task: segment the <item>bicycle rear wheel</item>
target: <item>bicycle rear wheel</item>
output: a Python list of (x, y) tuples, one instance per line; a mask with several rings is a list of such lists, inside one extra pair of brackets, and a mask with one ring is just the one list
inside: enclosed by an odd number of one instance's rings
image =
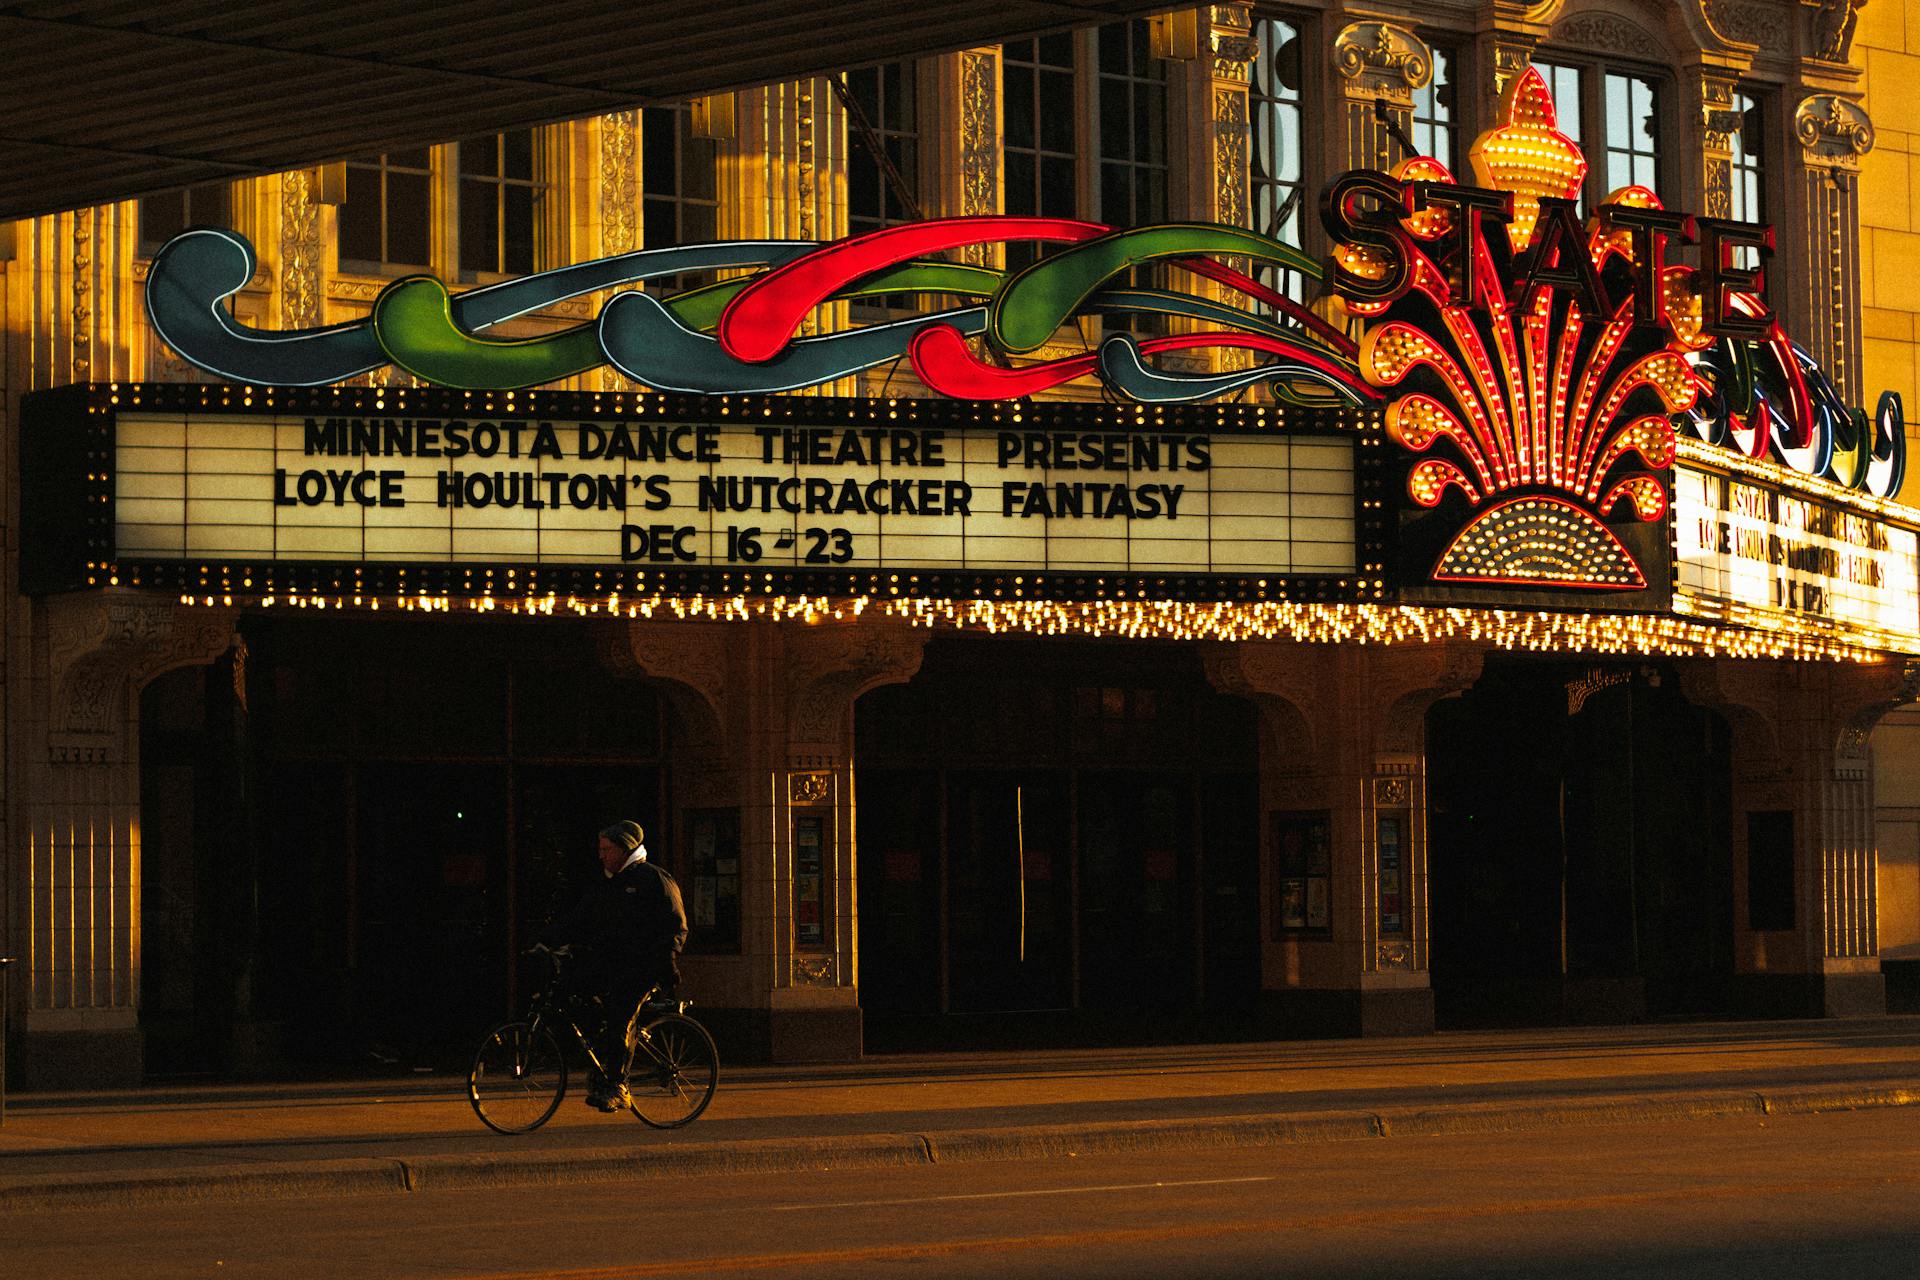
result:
[(717, 1049), (707, 1029), (684, 1015), (671, 1013), (652, 1019), (636, 1031), (636, 1049), (628, 1083), (632, 1111), (642, 1122), (654, 1128), (671, 1129), (689, 1124), (705, 1111), (715, 1091), (719, 1074)]
[(505, 1135), (523, 1134), (538, 1128), (554, 1114), (564, 1095), (567, 1079), (566, 1062), (550, 1029), (518, 1021), (500, 1025), (485, 1038), (476, 1052), (469, 1078), (469, 1098), (476, 1115), (490, 1128)]

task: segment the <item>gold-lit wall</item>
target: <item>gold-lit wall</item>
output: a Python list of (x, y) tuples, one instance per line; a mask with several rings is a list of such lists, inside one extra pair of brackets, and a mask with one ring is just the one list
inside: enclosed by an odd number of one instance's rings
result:
[(1875, 0), (1859, 10), (1851, 61), (1865, 71), (1865, 108), (1874, 126), (1873, 147), (1861, 160), (1859, 206), (1864, 383), (1868, 388), (1896, 390), (1902, 397), (1907, 410), (1910, 450), (1920, 443), (1920, 267), (1920, 0)]

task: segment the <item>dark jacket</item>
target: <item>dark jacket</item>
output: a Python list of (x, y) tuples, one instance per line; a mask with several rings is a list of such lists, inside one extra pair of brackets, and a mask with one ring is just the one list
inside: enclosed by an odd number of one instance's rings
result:
[(545, 939), (550, 945), (570, 945), (591, 968), (604, 972), (623, 971), (656, 980), (676, 973), (675, 961), (685, 943), (688, 927), (681, 892), (670, 873), (643, 860), (628, 866), (613, 877), (597, 880), (555, 924)]

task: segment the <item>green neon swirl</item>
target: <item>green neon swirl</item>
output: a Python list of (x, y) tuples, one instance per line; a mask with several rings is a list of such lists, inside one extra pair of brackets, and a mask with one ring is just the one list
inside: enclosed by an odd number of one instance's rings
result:
[(1173, 224), (1122, 232), (1053, 252), (1015, 276), (996, 297), (990, 307), (989, 337), (996, 345), (1013, 354), (1037, 350), (1108, 278), (1149, 261), (1198, 255), (1238, 256), (1318, 275), (1318, 263), (1300, 251), (1250, 231), (1209, 224)]
[(431, 383), (463, 389), (517, 389), (551, 382), (590, 370), (605, 362), (595, 324), (579, 325), (554, 334), (518, 339), (481, 339), (464, 332), (452, 318), (448, 289), (438, 280), (424, 275), (397, 280), (381, 292), (373, 307), (372, 328), (378, 343), (395, 365)]

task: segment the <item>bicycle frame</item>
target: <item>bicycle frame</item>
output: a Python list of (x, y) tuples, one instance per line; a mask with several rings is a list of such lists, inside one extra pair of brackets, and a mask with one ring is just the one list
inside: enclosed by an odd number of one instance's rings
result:
[[(558, 998), (560, 970), (556, 962), (554, 978), (533, 994), (529, 1001), (527, 1021), (531, 1032), (537, 1033), (542, 1025), (551, 1025), (550, 1018), (567, 1028), (594, 1071), (604, 1079), (609, 1073), (594, 1051), (591, 1036), (582, 1030), (572, 1011), (584, 1001), (577, 993)], [(637, 1054), (642, 1054), (659, 1070), (666, 1071), (672, 1068), (652, 1046), (638, 1024), (659, 990), (657, 986), (649, 989), (639, 1002), (628, 1024), (627, 1041)], [(660, 1010), (684, 1013), (687, 1001), (675, 1001)]]

